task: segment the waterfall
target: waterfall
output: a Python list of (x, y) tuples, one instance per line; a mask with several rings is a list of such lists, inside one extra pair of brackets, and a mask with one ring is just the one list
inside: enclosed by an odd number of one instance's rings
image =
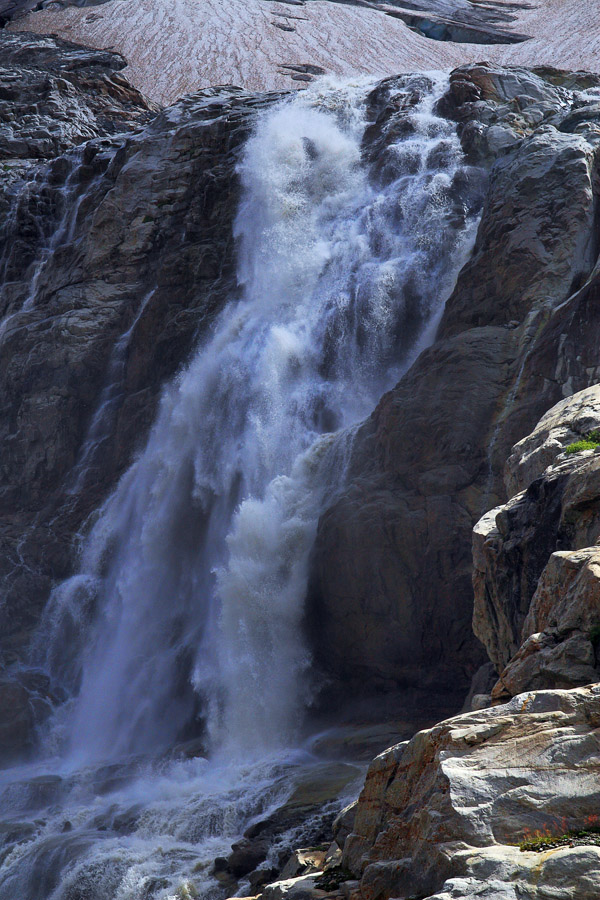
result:
[[(50, 217), (51, 223), (55, 215), (57, 219), (49, 237), (43, 233), (43, 218), (36, 219), (35, 224), (40, 233), (41, 250), (31, 264), (27, 292), (20, 309), (5, 315), (0, 322), (0, 344), (6, 333), (10, 331), (11, 323), (32, 309), (38, 294), (41, 276), (56, 250), (63, 244), (68, 243), (72, 240), (78, 212), (85, 194), (81, 190), (79, 175), (83, 157), (83, 148), (76, 148), (63, 157), (62, 185), (52, 190), (58, 195), (53, 200), (54, 208)], [(32, 188), (36, 186), (38, 194), (43, 194), (43, 188), (50, 185), (37, 185), (35, 179), (26, 184), (15, 196), (2, 230), (3, 246), (0, 256), (0, 288), (4, 287), (11, 274), (11, 268), (14, 264), (12, 242), (10, 238), (20, 207), (29, 203)]]
[[(139, 756), (155, 757), (194, 730), (202, 730), (212, 759), (157, 772), (141, 769), (135, 786), (113, 802), (146, 805), (140, 824), (118, 860), (115, 843), (91, 834), (90, 798), (74, 775), (66, 787), (81, 845), (51, 859), (69, 874), (51, 897), (64, 898), (86, 851), (115, 872), (120, 892), (99, 877), (93, 898), (143, 896), (123, 887), (125, 877), (137, 886), (161, 865), (155, 853), (167, 833), (215, 857), (215, 836), (236, 835), (273, 774), (271, 755), (294, 746), (311, 689), (310, 654), (303, 637), (302, 621), (310, 552), (320, 513), (342, 485), (355, 426), (398, 379), (430, 338), (454, 279), (473, 242), (477, 216), (466, 213), (457, 186), (466, 171), (454, 125), (436, 115), (435, 104), (447, 86), (446, 75), (405, 77), (389, 88), (392, 96), (415, 97), (406, 136), (387, 141), (385, 173), (372, 171), (363, 151), (370, 86), (363, 82), (339, 84), (324, 81), (260, 114), (238, 167), (243, 192), (236, 221), (239, 292), (218, 315), (185, 369), (164, 389), (148, 442), (97, 514), (84, 544), (78, 573), (53, 590), (33, 653), (70, 698), (52, 720), (45, 747), (61, 752), (67, 772), (91, 772), (104, 763), (140, 765)], [(103, 434), (128, 333), (116, 345), (106, 387), (73, 477), (75, 488)], [(0, 880), (0, 898), (8, 898), (16, 885), (26, 899), (33, 863), (18, 857)], [(211, 824), (176, 829), (172, 819), (196, 808), (201, 793), (214, 814)], [(170, 885), (176, 871), (189, 871), (189, 854), (163, 868)], [(39, 839), (48, 852), (49, 831), (60, 826), (56, 817)], [(233, 803), (238, 812), (226, 828), (222, 818)], [(252, 777), (244, 766), (257, 761)]]

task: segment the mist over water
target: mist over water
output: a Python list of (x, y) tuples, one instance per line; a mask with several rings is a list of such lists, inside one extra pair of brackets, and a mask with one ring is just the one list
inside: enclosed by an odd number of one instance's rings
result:
[[(433, 112), (447, 79), (437, 76), (411, 78), (393, 90), (408, 95), (420, 91), (405, 138), (387, 142), (384, 172), (373, 173), (362, 155), (369, 87), (364, 82), (337, 84), (324, 81), (261, 114), (238, 167), (243, 191), (236, 222), (239, 294), (220, 312), (184, 370), (165, 390), (146, 445), (98, 514), (83, 547), (79, 572), (52, 592), (31, 660), (47, 669), (67, 698), (48, 725), (44, 748), (61, 777), (55, 807), (34, 840), (17, 851), (0, 876), (0, 897), (69, 899), (72, 886), (90, 880), (90, 899), (166, 897), (199, 857), (205, 862), (226, 851), (249, 820), (286, 795), (282, 773), (309, 761), (288, 749), (298, 744), (304, 710), (314, 688), (302, 627), (309, 557), (320, 513), (342, 485), (356, 425), (430, 340), (455, 277), (471, 245), (478, 220), (462, 208), (455, 186), (464, 164), (454, 127)], [(111, 371), (72, 482), (83, 485), (87, 458), (103, 435), (104, 413), (116, 387), (129, 332), (116, 347)], [(159, 756), (176, 742), (200, 732), (211, 761), (165, 762)], [(31, 783), (21, 774), (3, 795), (16, 816), (42, 802), (31, 798)], [(124, 783), (99, 797), (93, 785), (110, 763)], [(33, 884), (40, 867), (54, 874), (45, 895)], [(126, 810), (135, 810), (124, 838), (114, 820)], [(204, 873), (201, 891), (210, 893), (211, 881)], [(66, 815), (71, 825), (67, 837), (61, 831)], [(48, 772), (43, 761), (34, 773)]]

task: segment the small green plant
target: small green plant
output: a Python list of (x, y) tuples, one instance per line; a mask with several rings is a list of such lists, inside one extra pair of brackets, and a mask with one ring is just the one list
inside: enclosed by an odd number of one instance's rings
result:
[(595, 429), (588, 433), (588, 435), (580, 440), (569, 445), (565, 448), (564, 452), (569, 455), (583, 451), (596, 449), (600, 444), (600, 429)]
[(591, 441), (585, 440), (581, 440), (571, 444), (566, 447), (564, 452), (569, 455), (581, 452), (587, 450), (591, 450), (595, 449), (599, 445)]
[(519, 850), (538, 852), (563, 846), (570, 846), (591, 844), (600, 846), (600, 817), (596, 815), (590, 815), (585, 819), (584, 827), (578, 830), (568, 829), (566, 819), (556, 820), (551, 826), (547, 825), (543, 829), (534, 831), (524, 829), (524, 838), (519, 844)]

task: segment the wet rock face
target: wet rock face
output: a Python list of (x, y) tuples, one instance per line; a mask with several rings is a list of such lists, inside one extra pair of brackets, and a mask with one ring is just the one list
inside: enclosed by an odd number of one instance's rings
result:
[[(318, 660), (331, 681), (359, 691), (366, 685), (392, 691), (415, 680), (447, 694), (466, 692), (470, 677), (485, 658), (472, 632), (471, 529), (482, 513), (506, 496), (501, 473), (512, 444), (532, 429), (542, 413), (561, 398), (598, 380), (599, 295), (600, 279), (596, 270), (600, 122), (595, 95), (581, 92), (599, 86), (597, 77), (548, 71), (505, 70), (484, 64), (456, 69), (440, 109), (457, 121), (468, 160), (491, 166), (489, 186), (474, 250), (448, 300), (436, 341), (381, 403), (356, 435), (348, 486), (321, 518), (313, 558), (310, 604)], [(530, 586), (531, 593), (549, 555), (532, 541), (531, 553), (540, 556)]]
[(149, 121), (158, 111), (157, 107), (146, 100), (118, 74), (127, 64), (118, 54), (84, 48), (56, 38), (2, 32), (0, 44), (0, 158), (8, 165), (17, 168), (28, 160), (50, 160), (81, 142), (98, 136), (118, 133)]
[(543, 417), (531, 434), (515, 445), (507, 463), (506, 478), (508, 491), (520, 490), (508, 502), (485, 515), (474, 529), (474, 628), (501, 676), (491, 694), (496, 701), (529, 689), (568, 687), (600, 680), (597, 646), (600, 636), (600, 548), (600, 457), (594, 448), (568, 454), (564, 450), (585, 438), (600, 425), (600, 388), (596, 385), (558, 403)]
[[(6, 45), (12, 68), (0, 71), (0, 88), (5, 87), (14, 120), (0, 135), (8, 167), (3, 169), (5, 210), (0, 249), (2, 331), (0, 335), (0, 438), (4, 447), (0, 475), (0, 505), (2, 519), (0, 576), (4, 599), (0, 612), (5, 663), (20, 656), (53, 582), (70, 573), (73, 562), (73, 536), (114, 485), (152, 422), (158, 390), (183, 362), (205, 324), (236, 287), (231, 226), (239, 199), (235, 164), (257, 108), (271, 100), (232, 90), (209, 90), (186, 98), (159, 115), (113, 73), (122, 60), (49, 39), (9, 34)], [(38, 81), (42, 76), (53, 85), (49, 95), (38, 96), (35, 123), (29, 114)], [(55, 92), (61, 102), (75, 103), (78, 113), (70, 116), (61, 104), (54, 128)], [(23, 144), (10, 136), (23, 121)], [(15, 180), (14, 170), (27, 171), (27, 182)]]
[(520, 851), (518, 843), (537, 831), (560, 835), (582, 829), (595, 819), (599, 797), (598, 728), (600, 721), (600, 686), (570, 690), (523, 693), (506, 705), (454, 717), (379, 755), (371, 765), (357, 807), (353, 832), (346, 840), (342, 863), (361, 881), (353, 896), (366, 900), (415, 896), (439, 900), (460, 897), (519, 898), (572, 897), (593, 899), (600, 876), (600, 848), (593, 844), (560, 848), (544, 853)]

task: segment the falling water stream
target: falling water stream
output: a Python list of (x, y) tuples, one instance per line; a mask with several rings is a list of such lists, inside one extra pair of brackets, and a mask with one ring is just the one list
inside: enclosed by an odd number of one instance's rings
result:
[[(249, 824), (280, 804), (293, 788), (295, 777), (315, 762), (302, 742), (302, 715), (314, 688), (302, 627), (309, 557), (320, 513), (342, 485), (356, 426), (432, 338), (445, 300), (474, 239), (477, 217), (465, 212), (457, 185), (466, 172), (454, 126), (434, 113), (435, 105), (447, 85), (444, 75), (398, 81), (397, 93), (423, 92), (410, 114), (411, 128), (385, 150), (393, 176), (375, 178), (361, 155), (368, 84), (323, 82), (262, 113), (240, 161), (242, 196), (235, 224), (240, 291), (219, 314), (185, 369), (165, 389), (146, 445), (97, 515), (83, 547), (79, 571), (51, 594), (32, 652), (32, 662), (47, 670), (66, 698), (47, 725), (39, 761), (1, 774), (3, 817), (15, 826), (0, 855), (0, 900), (116, 900), (219, 895), (209, 866)], [(112, 396), (116, 393), (129, 332), (116, 344), (106, 387), (73, 475), (74, 491), (85, 477), (86, 459), (103, 438)], [(176, 759), (168, 751), (188, 734), (192, 722), (208, 758)]]

